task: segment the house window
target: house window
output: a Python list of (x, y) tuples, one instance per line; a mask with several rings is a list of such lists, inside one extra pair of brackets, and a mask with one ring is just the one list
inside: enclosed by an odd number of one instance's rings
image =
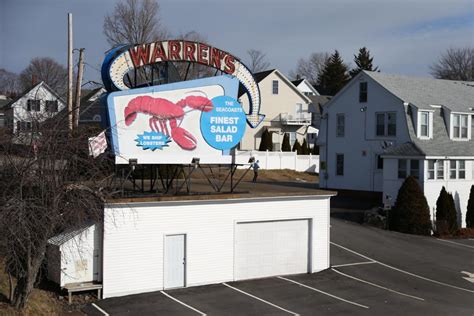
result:
[(462, 114), (453, 114), (453, 138), (464, 139), (468, 139), (468, 115)]
[(435, 179), (435, 160), (428, 160), (427, 177), (429, 179)]
[(289, 138), (290, 144), (293, 148), (293, 146), (296, 141), (296, 132), (289, 132)]
[(337, 137), (344, 137), (345, 129), (345, 118), (344, 114), (337, 114), (336, 134)]
[(51, 113), (58, 112), (58, 101), (56, 100), (54, 101), (46, 101), (45, 108), (46, 111)]
[(450, 173), (449, 171), (450, 177), (448, 178), (452, 179), (456, 179), (456, 161), (454, 160), (450, 160), (449, 164), (450, 168)]
[(344, 155), (342, 154), (336, 154), (336, 175), (341, 176), (345, 175), (344, 174)]
[(27, 111), (40, 111), (40, 100), (34, 100), (31, 99), (27, 100)]
[(278, 80), (273, 80), (272, 83), (272, 93), (274, 94), (278, 94), (279, 90)]
[(410, 160), (410, 176), (412, 176), (417, 179), (419, 179), (419, 160)]
[(458, 179), (465, 179), (465, 161), (463, 160), (459, 160), (457, 161), (458, 173)]
[(444, 179), (444, 160), (437, 160), (436, 163), (436, 179)]
[(382, 170), (383, 168), (383, 157), (382, 159), (381, 155), (377, 155), (376, 158), (376, 167), (378, 170)]
[(385, 114), (383, 113), (377, 113), (376, 116), (376, 135), (379, 136), (384, 136), (385, 134)]
[(405, 179), (407, 176), (407, 160), (403, 159), (399, 159), (398, 162), (398, 178), (401, 179)]
[(420, 136), (423, 137), (429, 137), (429, 126), (430, 124), (429, 119), (430, 113), (428, 112), (420, 112)]
[(396, 113), (394, 112), (388, 112), (384, 113), (376, 113), (376, 136), (396, 136)]
[(364, 103), (362, 102), (367, 102), (368, 93), (368, 89), (367, 82), (360, 82), (359, 87), (359, 102)]
[(390, 136), (396, 136), (396, 113), (394, 112), (390, 113), (387, 113), (387, 135)]

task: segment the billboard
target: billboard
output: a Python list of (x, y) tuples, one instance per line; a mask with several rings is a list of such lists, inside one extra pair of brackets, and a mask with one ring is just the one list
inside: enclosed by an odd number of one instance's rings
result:
[(209, 164), (231, 164), (230, 149), (236, 146), (244, 135), (247, 124), (247, 116), (237, 99), (239, 80), (231, 75), (221, 76), (149, 87), (119, 91), (110, 93), (107, 98), (107, 108), (110, 127), (110, 139), (117, 164), (128, 164), (131, 159), (136, 159), (138, 164), (190, 164), (194, 158), (200, 158), (200, 163)]
[(257, 127), (263, 120), (265, 116), (260, 113), (261, 101), (261, 97), (259, 87), (251, 71), (238, 58), (227, 52), (207, 44), (183, 40), (164, 40), (150, 43), (131, 45), (124, 45), (118, 46), (109, 51), (106, 56), (103, 63), (101, 72), (104, 85), (108, 91), (127, 90), (130, 88), (125, 83), (124, 79), (127, 73), (144, 66), (165, 62), (178, 62), (195, 63), (207, 66), (218, 70), (226, 74), (233, 76), (238, 79), (242, 87), (249, 97), (250, 105), (246, 118), (249, 125), (253, 128)]

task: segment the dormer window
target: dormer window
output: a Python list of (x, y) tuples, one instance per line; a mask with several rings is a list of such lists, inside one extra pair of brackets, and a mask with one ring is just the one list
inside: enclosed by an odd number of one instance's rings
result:
[(360, 82), (359, 85), (359, 101), (360, 103), (364, 103), (367, 102), (368, 96), (368, 87), (367, 82)]
[(469, 136), (468, 129), (469, 131), (468, 125), (469, 127), (469, 116), (466, 114), (453, 114), (452, 117), (453, 126), (452, 129), (452, 138), (457, 139), (465, 139), (465, 140), (469, 139), (468, 134)]

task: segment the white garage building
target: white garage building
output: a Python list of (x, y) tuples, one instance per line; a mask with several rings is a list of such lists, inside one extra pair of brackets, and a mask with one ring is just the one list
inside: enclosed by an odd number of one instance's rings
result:
[(329, 213), (331, 192), (318, 191), (318, 195), (241, 198), (210, 200), (168, 201), (109, 203), (105, 209), (103, 251), (103, 298), (174, 288), (184, 287), (279, 275), (315, 272), (329, 268)]

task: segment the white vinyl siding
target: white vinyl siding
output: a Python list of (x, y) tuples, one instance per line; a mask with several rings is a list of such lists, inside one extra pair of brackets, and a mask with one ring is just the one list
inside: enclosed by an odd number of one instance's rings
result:
[(242, 222), (305, 220), (311, 220), (309, 233), (310, 237), (311, 255), (309, 259), (311, 273), (329, 268), (329, 197), (312, 196), (307, 198), (291, 198), (224, 200), (216, 202), (200, 201), (157, 203), (130, 203), (126, 205), (109, 205), (105, 208), (104, 231), (104, 257), (103, 294), (104, 298), (159, 290), (163, 290), (163, 265), (164, 239), (166, 235), (186, 234), (186, 286), (193, 286), (231, 281), (235, 280), (234, 269), (236, 257), (234, 252), (236, 225)]

